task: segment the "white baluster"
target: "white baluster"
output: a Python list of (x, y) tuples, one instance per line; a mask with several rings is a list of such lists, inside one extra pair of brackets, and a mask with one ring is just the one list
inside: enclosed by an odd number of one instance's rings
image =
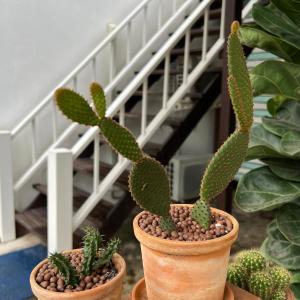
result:
[(168, 99), (169, 97), (169, 83), (170, 65), (170, 53), (168, 53), (165, 58), (164, 71), (163, 88), (163, 108), (166, 108)]
[(204, 60), (206, 59), (207, 47), (208, 35), (208, 31), (209, 13), (209, 9), (207, 9), (205, 10), (204, 19), (203, 31), (202, 48), (202, 60)]
[(131, 56), (131, 22), (128, 22), (127, 26), (126, 35), (126, 63), (128, 64), (130, 62)]
[(96, 58), (96, 56), (94, 56), (92, 60), (92, 78), (94, 82), (97, 80), (96, 64), (97, 63)]
[(35, 119), (34, 117), (31, 121), (30, 126), (31, 124), (31, 141), (32, 157), (32, 163), (34, 163), (36, 162), (37, 152), (36, 135), (36, 124)]
[(162, 1), (160, 0), (158, 0), (158, 30), (161, 28), (162, 24)]
[(57, 110), (56, 105), (54, 101), (52, 101), (52, 124), (53, 138), (53, 142), (55, 142), (56, 141), (58, 136), (57, 119)]
[(145, 6), (143, 10), (143, 16), (142, 33), (142, 45), (145, 46), (147, 41), (147, 23), (148, 19), (147, 6)]
[(94, 193), (96, 193), (98, 192), (100, 173), (100, 136), (98, 133), (95, 137), (94, 141), (94, 145), (93, 162), (93, 189)]
[(147, 111), (148, 93), (148, 77), (143, 83), (142, 101), (142, 111), (141, 128), (141, 133), (143, 136), (146, 132), (147, 120)]
[(183, 83), (185, 84), (187, 81), (188, 73), (189, 69), (189, 65), (190, 47), (190, 36), (191, 32), (190, 29), (188, 29), (185, 35), (185, 42), (184, 55), (184, 59), (183, 76)]
[(226, 0), (222, 0), (221, 16), (220, 27), (221, 25), (220, 32), (220, 38), (224, 38), (225, 32), (225, 20), (226, 4)]

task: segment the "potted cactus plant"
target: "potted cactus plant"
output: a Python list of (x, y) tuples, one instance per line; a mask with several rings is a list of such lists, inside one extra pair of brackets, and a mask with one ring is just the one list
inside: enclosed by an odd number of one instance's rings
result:
[(132, 134), (125, 128), (110, 118), (105, 117), (105, 97), (101, 86), (96, 83), (92, 84), (90, 90), (93, 101), (94, 107), (90, 106), (85, 99), (73, 91), (63, 88), (57, 90), (55, 100), (62, 113), (72, 120), (81, 124), (93, 126), (99, 126), (101, 133), (114, 150), (133, 162), (129, 178), (129, 188), (134, 199), (144, 211), (135, 217), (133, 224), (135, 234), (141, 246), (147, 294), (148, 300), (184, 300), (223, 300), (230, 249), (238, 234), (238, 222), (229, 214), (214, 208), (209, 208), (209, 202), (226, 188), (243, 161), (247, 150), (249, 138), (249, 131), (252, 125), (253, 113), (252, 90), (243, 52), (237, 33), (239, 26), (238, 22), (234, 22), (228, 41), (228, 64), (229, 68), (228, 87), (239, 126), (215, 154), (208, 166), (203, 177), (200, 189), (200, 199), (193, 205), (171, 205), (170, 184), (165, 170), (159, 162), (143, 153)]
[(113, 239), (108, 242), (106, 247), (102, 247), (102, 237), (97, 229), (88, 226), (85, 230), (85, 235), (83, 239), (83, 248), (59, 253), (54, 253), (35, 267), (31, 273), (30, 278), (30, 282), (33, 293), (40, 300), (67, 299), (90, 300), (121, 300), (122, 292), (122, 284), (126, 269), (126, 265), (124, 260), (117, 252), (120, 242), (118, 239)]
[[(271, 300), (293, 300), (295, 299), (289, 287), (291, 283), (291, 275), (288, 270), (269, 261), (267, 261), (260, 251), (255, 249), (251, 250), (244, 250), (237, 254), (234, 262), (229, 265), (227, 276), (228, 281), (243, 290), (237, 289), (237, 295), (245, 295), (244, 289), (245, 290), (256, 296), (252, 299)], [(238, 297), (239, 300), (241, 297)]]

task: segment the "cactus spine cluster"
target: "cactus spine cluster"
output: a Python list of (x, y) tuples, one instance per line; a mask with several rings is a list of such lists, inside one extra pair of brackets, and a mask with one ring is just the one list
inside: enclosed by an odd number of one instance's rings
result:
[(231, 33), (228, 39), (228, 70), (229, 74), (228, 79), (228, 88), (234, 110), (239, 126), (235, 131), (223, 144), (216, 153), (210, 162), (205, 172), (201, 183), (200, 192), (200, 200), (197, 201), (192, 212), (193, 218), (204, 227), (208, 229), (210, 222), (210, 214), (207, 214), (209, 201), (210, 201), (224, 190), (235, 175), (245, 158), (248, 146), (250, 130), (253, 122), (253, 98), (250, 80), (243, 51), (237, 34), (240, 24), (236, 21), (232, 23)]
[[(139, 147), (132, 133), (115, 121), (105, 116), (106, 110), (106, 104), (104, 92), (99, 84), (93, 83), (90, 88), (90, 92), (93, 102), (92, 108), (85, 99), (74, 91), (65, 88), (57, 89), (55, 96), (56, 102), (62, 113), (72, 120), (81, 124), (99, 127), (101, 133), (115, 151), (132, 161), (133, 165), (129, 178), (129, 187), (133, 197), (140, 207), (157, 215), (161, 216), (160, 226), (165, 230), (169, 231), (175, 229), (175, 225), (169, 213), (171, 201), (169, 181), (165, 170), (159, 162), (145, 154)], [(229, 69), (228, 86), (234, 109), (238, 121), (239, 127), (227, 140), (216, 153), (206, 170), (200, 187), (200, 199), (196, 203), (192, 211), (192, 216), (203, 228), (208, 229), (211, 223), (211, 215), (208, 202), (224, 190), (232, 179), (246, 156), (249, 138), (249, 131), (252, 124), (253, 112), (252, 93), (250, 81), (242, 48), (237, 35), (239, 25), (237, 21), (232, 24), (232, 32), (228, 40), (228, 65)]]
[(259, 297), (263, 300), (286, 300), (286, 293), (291, 281), (291, 275), (285, 268), (276, 265), (274, 266), (266, 260), (259, 250), (245, 250), (236, 255), (235, 262), (231, 263), (228, 268), (227, 276), (227, 280), (233, 284), (247, 290), (251, 293)]
[[(83, 239), (83, 262), (82, 267), (81, 274), (85, 276), (90, 275), (93, 271), (105, 266), (109, 265), (113, 256), (118, 250), (120, 244), (120, 240), (116, 239), (110, 240), (105, 248), (102, 247), (102, 237), (97, 229), (93, 227), (89, 226), (84, 229), (85, 231), (85, 235)], [(60, 274), (63, 278), (66, 284), (74, 286), (78, 285), (80, 276), (65, 255), (58, 253), (54, 253), (49, 256), (49, 262), (54, 266), (58, 268)]]

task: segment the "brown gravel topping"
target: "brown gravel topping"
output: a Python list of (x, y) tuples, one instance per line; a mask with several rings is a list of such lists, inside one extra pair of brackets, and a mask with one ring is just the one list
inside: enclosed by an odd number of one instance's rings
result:
[(169, 233), (161, 229), (159, 225), (160, 217), (151, 213), (146, 211), (142, 214), (140, 219), (138, 221), (140, 228), (145, 232), (153, 236), (168, 240), (187, 241), (202, 241), (214, 239), (225, 235), (231, 231), (233, 226), (229, 219), (224, 216), (217, 214), (212, 213), (212, 221), (209, 230), (204, 229), (195, 221), (190, 217), (191, 208), (187, 207), (177, 207), (172, 206), (170, 210), (170, 214), (176, 225), (177, 229)]
[[(80, 275), (80, 280), (79, 285), (74, 287), (70, 285), (66, 285), (63, 279), (58, 272), (57, 268), (53, 267), (50, 263), (45, 263), (38, 271), (36, 277), (36, 282), (43, 288), (51, 291), (58, 292), (75, 292), (87, 290), (95, 288), (104, 284), (112, 279), (117, 275), (118, 272), (114, 265), (107, 267), (101, 268), (94, 272), (89, 276)], [(79, 274), (82, 268), (83, 258), (83, 254), (80, 252), (78, 253), (63, 254), (68, 258), (71, 263), (76, 269)]]

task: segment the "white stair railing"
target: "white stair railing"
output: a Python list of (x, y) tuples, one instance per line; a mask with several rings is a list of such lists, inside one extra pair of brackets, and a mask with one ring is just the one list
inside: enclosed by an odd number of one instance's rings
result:
[[(171, 113), (175, 105), (189, 90), (196, 81), (213, 61), (223, 47), (224, 43), (224, 22), (225, 6), (226, 0), (222, 0), (222, 9), (219, 36), (213, 44), (209, 46), (207, 33), (208, 29), (209, 15), (210, 6), (215, 0), (204, 0), (199, 3), (165, 43), (161, 47), (142, 69), (108, 108), (107, 113), (107, 117), (113, 117), (119, 114), (120, 123), (124, 124), (124, 120), (125, 104), (136, 91), (142, 86), (143, 90), (141, 114), (140, 124), (141, 132), (137, 140), (142, 148), (160, 127), (165, 120)], [(89, 214), (128, 166), (130, 162), (128, 160), (119, 157), (118, 161), (107, 175), (99, 183), (99, 154), (100, 150), (99, 137), (99, 131), (97, 127), (92, 127), (85, 133), (71, 149), (63, 151), (55, 149), (51, 152), (48, 162), (48, 198), (48, 251), (53, 252), (72, 247), (70, 238), (75, 230), (79, 227)], [(72, 203), (73, 199), (68, 193), (66, 198), (58, 192), (64, 189), (70, 190), (72, 186), (72, 165), (68, 163), (69, 171), (64, 171), (64, 174), (69, 174), (69, 178), (59, 181), (57, 177), (58, 170), (49, 164), (53, 164), (58, 168), (67, 167), (59, 163), (63, 156), (68, 156), (67, 161), (73, 160), (80, 155), (85, 148), (94, 140), (94, 165), (93, 172), (94, 188), (91, 194), (74, 215), (72, 210), (65, 211), (61, 220), (57, 220), (58, 214), (58, 207), (65, 206), (60, 201)], [(147, 122), (148, 100), (148, 77), (157, 67), (157, 66), (164, 61), (164, 67), (162, 103), (161, 108), (149, 124)], [(183, 82), (171, 96), (169, 88), (170, 56), (171, 51), (182, 38), (185, 38), (183, 76)], [(191, 28), (196, 21), (203, 16), (204, 18), (202, 45), (203, 53), (201, 60), (190, 70), (189, 60), (191, 36)], [(69, 228), (68, 233), (66, 230), (57, 232), (57, 222), (65, 228)], [(106, 94), (110, 92), (109, 86), (105, 88)], [(66, 188), (66, 181), (69, 186)], [(57, 192), (52, 192), (54, 188)], [(68, 244), (64, 242), (69, 240)]]

